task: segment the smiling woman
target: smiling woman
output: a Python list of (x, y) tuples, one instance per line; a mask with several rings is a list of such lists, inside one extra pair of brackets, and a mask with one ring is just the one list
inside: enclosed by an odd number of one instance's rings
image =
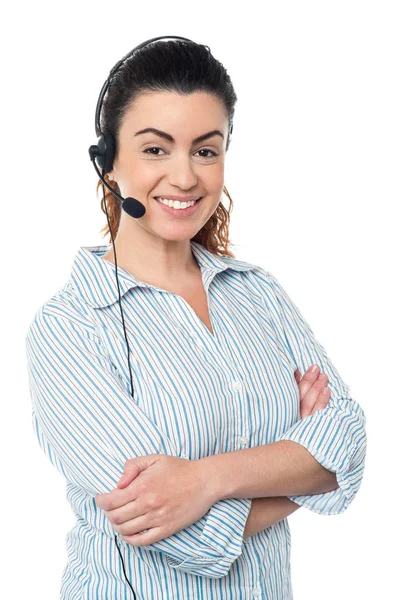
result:
[[(225, 146), (228, 130), (228, 118), (222, 102), (212, 94), (202, 91), (194, 91), (188, 94), (170, 91), (151, 92), (146, 91), (135, 97), (134, 103), (130, 102), (119, 127), (117, 149), (113, 167), (108, 176), (117, 184), (122, 197), (132, 196), (139, 199), (146, 208), (145, 217), (134, 221), (122, 212), (116, 233), (116, 246), (127, 247), (121, 241), (123, 236), (129, 236), (130, 244), (150, 245), (166, 249), (163, 253), (168, 261), (181, 257), (181, 276), (190, 264), (186, 240), (202, 237), (201, 230), (218, 210), (224, 185), (224, 170)], [(179, 205), (167, 203), (171, 210), (158, 210), (153, 203), (155, 198), (184, 202), (201, 198), (201, 202), (193, 208), (183, 207), (183, 213)], [(150, 249), (143, 271), (162, 269), (162, 261), (155, 261)], [(148, 123), (157, 123), (159, 127), (139, 127)], [(170, 268), (165, 264), (164, 269), (170, 276)], [(124, 257), (121, 252), (117, 254), (121, 261)], [(169, 214), (179, 220), (166, 218)], [(211, 230), (205, 229), (209, 239)], [(130, 270), (134, 271), (134, 266), (130, 263)], [(189, 220), (182, 217), (194, 217)]]
[[(145, 216), (139, 219), (132, 219), (121, 210), (121, 204), (108, 189), (101, 208), (109, 217), (104, 233), (113, 233), (118, 263), (139, 279), (166, 287), (183, 280), (198, 271), (187, 242), (192, 239), (214, 253), (234, 257), (231, 251), (228, 231), (232, 201), (224, 182), (225, 155), (229, 147), (236, 97), (230, 78), (221, 63), (212, 56), (208, 47), (188, 41), (160, 41), (148, 45), (133, 54), (112, 77), (101, 111), (101, 130), (112, 135), (115, 141), (115, 157), (111, 168), (105, 174), (106, 182), (123, 197), (137, 198), (145, 207)], [(111, 247), (102, 258), (114, 262), (114, 253)], [(227, 210), (223, 203), (223, 193), (230, 203)], [(182, 204), (196, 200), (194, 205)], [(103, 184), (99, 179), (97, 190)], [(147, 252), (138, 252), (145, 247)]]
[[(207, 47), (188, 41), (149, 41), (118, 63), (111, 73), (107, 95), (100, 95), (95, 122), (101, 113), (101, 137), (94, 147), (102, 175), (119, 197), (107, 192), (101, 208), (111, 215), (108, 229), (113, 245), (79, 247), (68, 283), (37, 310), (26, 337), (34, 431), (41, 447), (68, 483), (68, 497), (78, 521), (67, 537), (68, 562), (63, 573), (60, 600), (132, 599), (137, 600), (239, 600), (252, 597), (291, 600), (290, 529), (286, 518), (299, 504), (321, 514), (343, 513), (358, 491), (363, 471), (365, 448), (364, 416), (309, 326), (276, 278), (259, 266), (238, 260), (229, 251), (229, 213), (222, 204), (225, 159), (230, 140), (236, 98), (228, 73)], [(327, 376), (332, 389), (329, 405), (300, 420), (300, 397), (294, 373), (298, 367), (303, 374), (315, 362)], [(283, 461), (275, 453), (266, 468), (254, 468), (254, 456), (269, 447), (283, 453), (287, 447), (304, 445), (309, 466), (303, 465), (304, 449), (288, 456), (293, 478), (289, 479)], [(310, 482), (327, 470), (337, 473), (338, 487), (322, 493)], [(136, 217), (125, 210), (125, 198), (134, 198), (145, 209)], [(286, 498), (258, 498), (261, 482), (263, 494), (280, 490), (297, 495)], [(128, 461), (133, 461), (133, 481), (121, 485), (121, 476)], [(276, 477), (265, 484), (257, 475), (263, 471)], [(224, 457), (231, 467), (221, 466)]]
[[(194, 91), (185, 94), (173, 91), (145, 92), (137, 95), (128, 105), (121, 120), (117, 135), (117, 146), (112, 169), (108, 174), (117, 186), (122, 197), (132, 197), (138, 199), (145, 207), (145, 215), (139, 219), (133, 219), (124, 211), (120, 212), (117, 227), (114, 231), (118, 263), (141, 280), (167, 289), (200, 271), (191, 254), (189, 240), (203, 240), (203, 246), (208, 241), (210, 246), (218, 244), (218, 249), (223, 252), (219, 245), (229, 240), (217, 234), (224, 231), (218, 215), (226, 214), (221, 202), (224, 185), (225, 146), (229, 128), (226, 110), (221, 100), (208, 92)], [(107, 198), (109, 213), (117, 200), (109, 194)], [(110, 249), (102, 258), (113, 261), (113, 249)], [(149, 123), (154, 123), (159, 126), (142, 127)]]

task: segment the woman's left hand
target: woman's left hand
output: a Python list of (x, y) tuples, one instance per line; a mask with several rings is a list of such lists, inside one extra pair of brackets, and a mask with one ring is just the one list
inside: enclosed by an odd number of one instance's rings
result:
[(217, 500), (211, 487), (208, 475), (201, 460), (193, 460), (165, 455), (155, 454), (128, 460), (125, 464), (124, 472), (115, 489), (108, 493), (97, 494), (95, 498), (98, 507), (104, 510), (114, 530), (120, 534), (123, 540), (134, 546), (147, 546), (166, 538), (192, 524), (204, 516), (210, 508)]

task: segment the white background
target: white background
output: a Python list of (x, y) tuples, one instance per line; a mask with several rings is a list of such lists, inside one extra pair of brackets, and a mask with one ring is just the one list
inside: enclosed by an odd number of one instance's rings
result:
[(181, 35), (210, 46), (213, 55), (227, 67), (238, 97), (232, 142), (226, 158), (225, 183), (234, 202), (230, 232), (236, 258), (259, 264), (277, 277), (301, 311), (367, 415), (368, 446), (364, 479), (354, 502), (343, 515), (325, 517), (302, 508), (289, 517), (292, 534), (292, 572), (295, 600), (391, 598), (398, 592), (396, 571), (398, 523), (394, 486), (397, 479), (398, 359), (398, 221), (393, 216), (398, 204), (399, 95), (398, 91), (399, 22), (396, 2), (348, 1), (250, 2), (234, 5), (230, 2), (97, 2), (20, 2), (4, 13), (1, 45), (3, 168), (1, 179), (3, 256), (2, 314), (2, 552), (2, 597), (48, 600), (58, 598), (62, 570), (66, 562), (65, 534), (76, 522), (65, 496), (65, 482), (38, 446), (33, 434), (24, 348), (26, 331), (37, 308), (65, 284), (78, 246), (108, 243), (99, 233), (106, 221), (94, 188), (98, 179), (89, 158), (88, 147), (96, 142), (94, 116), (98, 94), (114, 63), (145, 39), (163, 35)]

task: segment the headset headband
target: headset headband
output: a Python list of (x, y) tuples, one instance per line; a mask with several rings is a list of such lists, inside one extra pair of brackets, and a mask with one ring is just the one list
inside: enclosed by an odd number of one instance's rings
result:
[(194, 41), (184, 37), (178, 36), (158, 36), (141, 43), (123, 57), (122, 59), (117, 62), (111, 70), (109, 75), (102, 88), (98, 99), (97, 104), (95, 116), (95, 129), (97, 137), (99, 137), (102, 135), (100, 122), (100, 117), (102, 104), (107, 90), (109, 86), (111, 78), (124, 62), (128, 58), (137, 50), (148, 44), (161, 39), (180, 39), (192, 42)]

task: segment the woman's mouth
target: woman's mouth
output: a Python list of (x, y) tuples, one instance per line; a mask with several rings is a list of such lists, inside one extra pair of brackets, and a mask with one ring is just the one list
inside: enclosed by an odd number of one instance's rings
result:
[[(160, 201), (158, 197), (154, 197), (154, 199), (157, 203), (157, 205), (167, 213), (171, 214), (173, 216), (178, 218), (182, 218), (187, 217), (194, 213), (198, 205), (202, 201), (203, 197), (200, 197), (194, 204), (190, 206), (191, 202), (189, 203), (181, 203), (181, 208), (176, 208), (173, 206), (169, 206)], [(172, 200), (171, 203), (175, 204)]]

